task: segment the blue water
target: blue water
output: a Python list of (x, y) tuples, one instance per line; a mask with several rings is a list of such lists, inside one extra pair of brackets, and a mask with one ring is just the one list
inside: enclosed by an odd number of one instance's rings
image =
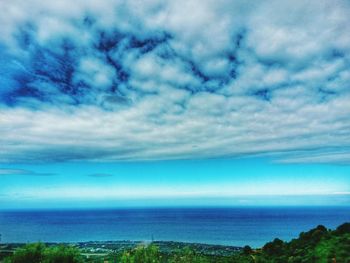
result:
[(2, 242), (32, 242), (36, 241), (57, 242), (124, 240), (138, 240), (143, 241), (150, 240), (153, 234), (154, 240), (166, 240), (242, 246), (247, 244), (257, 248), (276, 237), (287, 240), (297, 237), (300, 232), (308, 230), (320, 224), (324, 225), (329, 228), (333, 228), (345, 222), (350, 222), (350, 208), (337, 207), (288, 208), (174, 208), (95, 210), (15, 211), (0, 211), (0, 234), (2, 234)]

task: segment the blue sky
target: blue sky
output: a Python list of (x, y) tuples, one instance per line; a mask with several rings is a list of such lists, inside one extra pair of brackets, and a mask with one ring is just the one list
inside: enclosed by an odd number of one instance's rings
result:
[(267, 158), (247, 158), (241, 159), (182, 160), (162, 161), (106, 163), (79, 162), (44, 164), (7, 164), (6, 169), (2, 169), (0, 192), (0, 207), (5, 208), (24, 208), (99, 207), (178, 206), (224, 206), (289, 205), (348, 205), (350, 200), (349, 191), (349, 179), (350, 167), (346, 165), (312, 164), (277, 164)]
[(346, 205), (350, 199), (350, 21), (350, 3), (344, 0), (326, 1), (248, 1), (232, 0), (181, 1), (91, 0), (65, 1), (0, 1), (2, 13), (0, 20), (0, 208), (85, 206), (206, 205)]

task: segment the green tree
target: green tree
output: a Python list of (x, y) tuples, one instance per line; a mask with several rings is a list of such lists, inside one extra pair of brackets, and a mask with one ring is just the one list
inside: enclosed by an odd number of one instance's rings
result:
[(14, 263), (38, 263), (43, 262), (43, 256), (45, 248), (45, 245), (41, 243), (33, 243), (35, 244), (30, 244), (26, 245), (22, 248), (17, 249), (12, 256), (9, 261), (9, 262)]
[(73, 247), (60, 245), (60, 246), (49, 247), (45, 249), (44, 254), (44, 258), (43, 263), (79, 263), (83, 262), (83, 259), (81, 255), (79, 250)]
[(350, 234), (350, 223), (345, 223), (337, 227), (337, 230), (336, 228), (335, 233), (339, 235), (346, 234), (346, 233)]
[(279, 256), (283, 254), (284, 252), (285, 245), (283, 241), (277, 238), (276, 237), (273, 241), (268, 243), (263, 246), (263, 253), (264, 251), (267, 255), (274, 256)]
[(243, 254), (245, 255), (249, 255), (253, 252), (251, 247), (247, 245), (243, 247)]

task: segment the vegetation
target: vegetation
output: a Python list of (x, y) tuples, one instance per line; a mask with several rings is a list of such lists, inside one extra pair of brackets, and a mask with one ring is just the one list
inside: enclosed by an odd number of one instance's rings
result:
[(278, 239), (268, 243), (263, 248), (256, 262), (277, 262), (275, 263), (284, 262), (292, 263), (315, 262), (325, 263), (328, 262), (342, 262), (346, 263), (350, 262), (350, 223), (346, 223), (338, 227), (335, 231), (328, 230), (323, 226), (319, 226), (307, 232), (302, 232), (297, 239), (294, 239), (289, 242), (284, 242)]
[(131, 249), (101, 257), (83, 257), (78, 249), (70, 246), (47, 246), (41, 243), (34, 244), (30, 244), (16, 250), (13, 254), (4, 261), (7, 263), (59, 263), (104, 262), (137, 263), (227, 263), (305, 263), (309, 262), (322, 263), (350, 263), (350, 223), (345, 223), (333, 231), (327, 229), (321, 225), (307, 232), (302, 232), (297, 239), (294, 239), (289, 242), (285, 242), (277, 238), (271, 242), (267, 243), (260, 249), (255, 250), (246, 245), (240, 252), (230, 256), (217, 254), (207, 254), (199, 253), (188, 247), (170, 252), (163, 252), (155, 245), (141, 246)]
[(40, 243), (36, 243), (34, 244), (28, 244), (23, 247), (16, 250), (13, 255), (5, 259), (5, 263), (80, 263), (85, 262), (83, 256), (81, 255), (79, 250), (73, 247), (69, 246), (62, 245), (54, 246), (49, 247), (44, 244)]

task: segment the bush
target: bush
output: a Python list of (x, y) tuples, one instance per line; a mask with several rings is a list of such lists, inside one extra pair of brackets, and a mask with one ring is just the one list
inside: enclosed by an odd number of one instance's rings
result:
[(153, 245), (151, 245), (146, 247), (142, 246), (137, 248), (133, 250), (124, 252), (121, 258), (121, 262), (124, 263), (160, 263), (161, 261), (161, 255), (160, 255), (158, 247)]
[(60, 245), (61, 246), (48, 247), (44, 252), (44, 258), (43, 263), (78, 263), (83, 262), (83, 260), (79, 250), (73, 247)]
[(84, 262), (79, 250), (73, 247), (60, 245), (61, 246), (54, 246), (48, 247), (41, 243), (35, 243), (33, 244), (29, 244), (23, 247), (16, 250), (13, 255), (6, 260), (6, 262), (13, 263), (80, 263)]
[(33, 244), (29, 244), (25, 246), (22, 248), (17, 249), (10, 259), (9, 262), (14, 263), (36, 263), (43, 262), (43, 256), (45, 248), (45, 245), (41, 243), (37, 243)]

